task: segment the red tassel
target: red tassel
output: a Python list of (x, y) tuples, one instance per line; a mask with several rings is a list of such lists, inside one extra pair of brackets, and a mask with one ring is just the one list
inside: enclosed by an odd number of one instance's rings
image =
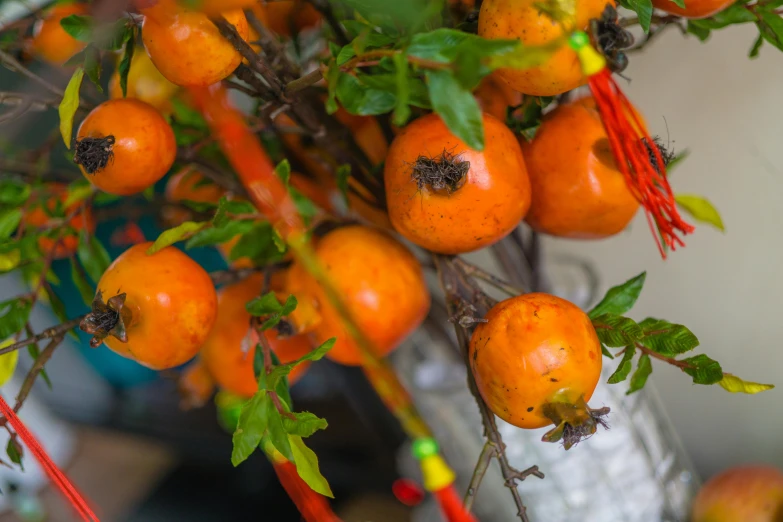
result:
[[(636, 114), (630, 103), (614, 80), (610, 71), (606, 68), (590, 76), (589, 84), (609, 139), (612, 150), (619, 168), (623, 174), (630, 189), (638, 201), (643, 205), (648, 223), (657, 243), (661, 255), (665, 260), (667, 247), (673, 250), (684, 244), (679, 234), (685, 235), (693, 231), (694, 227), (684, 221), (677, 210), (675, 198), (666, 176), (666, 168), (662, 155)], [(651, 162), (651, 151), (655, 161), (655, 167)]]
[(26, 427), (21, 420), (0, 395), (0, 411), (26, 446), (33, 454), (50, 479), (54, 484), (69, 501), (84, 520), (90, 522), (99, 522), (98, 518), (91, 509), (83, 497), (60, 469), (55, 464), (34, 436)]
[(457, 493), (453, 484), (433, 492), (438, 502), (447, 522), (477, 522), (476, 518), (468, 511), (464, 507), (461, 499)]
[(306, 522), (341, 522), (340, 518), (335, 515), (325, 497), (312, 490), (299, 476), (293, 463), (285, 461), (272, 461), (274, 469), (280, 482)]

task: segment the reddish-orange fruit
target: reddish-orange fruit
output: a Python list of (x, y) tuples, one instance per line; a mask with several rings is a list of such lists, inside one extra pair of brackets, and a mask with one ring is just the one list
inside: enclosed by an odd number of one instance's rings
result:
[[(67, 257), (75, 253), (79, 242), (78, 233), (85, 228), (91, 234), (95, 229), (95, 223), (89, 206), (82, 207), (81, 202), (75, 202), (63, 210), (65, 217), (72, 216), (66, 224), (75, 232), (62, 236), (59, 240), (49, 236), (39, 236), (38, 243), (40, 249), (46, 256), (51, 254), (55, 260)], [(38, 228), (47, 227), (51, 225), (52, 229), (62, 229), (62, 225), (57, 224), (64, 219), (50, 216), (56, 207), (55, 199), (64, 204), (67, 198), (66, 186), (62, 184), (51, 184), (46, 186), (48, 193), (46, 199), (42, 204), (34, 207), (24, 216), (24, 225), (29, 228)]]
[(672, 0), (653, 0), (653, 6), (665, 12), (691, 19), (697, 19), (710, 17), (725, 9), (735, 2), (732, 0), (686, 0), (684, 8), (677, 6)]
[(783, 473), (774, 467), (765, 465), (755, 465), (753, 466), (740, 466), (729, 469), (712, 478), (702, 487), (693, 503), (691, 522), (783, 522)]
[[(479, 16), (478, 33), (482, 37), (492, 39), (518, 39), (525, 45), (535, 46), (548, 44), (563, 36), (563, 26), (586, 31), (590, 19), (599, 18), (608, 2), (614, 5), (614, 0), (580, 0), (575, 3), (576, 12), (571, 18), (558, 23), (539, 11), (536, 0), (487, 0), (482, 3)], [(561, 94), (586, 83), (587, 79), (582, 72), (580, 62), (573, 49), (565, 44), (540, 66), (527, 69), (499, 69), (498, 74), (513, 88), (523, 93), (538, 96), (551, 96)]]
[(527, 212), (530, 204), (530, 185), (522, 153), (517, 140), (505, 124), (492, 116), (484, 114), (485, 147), (483, 151), (474, 151), (452, 133), (438, 115), (431, 114), (415, 121), (402, 130), (393, 142), (386, 160), (384, 173), (389, 217), (395, 229), (409, 240), (431, 251), (447, 254), (470, 252), (495, 243), (514, 229)]
[(601, 344), (588, 316), (572, 303), (552, 295), (540, 293), (530, 293), (505, 300), (494, 306), (485, 316), (486, 322), (478, 324), (470, 340), (469, 359), (479, 392), (491, 410), (502, 419), (521, 428), (532, 429), (554, 424), (565, 429), (566, 445), (569, 446), (569, 428), (584, 436), (584, 426), (595, 431), (595, 421), (585, 403), (589, 400), (599, 380), (602, 366)]
[[(251, 316), (246, 310), (245, 304), (260, 295), (263, 282), (263, 274), (256, 274), (244, 280), (221, 289), (218, 295), (218, 312), (215, 324), (200, 353), (201, 361), (220, 387), (232, 393), (245, 397), (250, 397), (259, 389), (254, 372), (254, 358), (255, 348), (258, 338), (254, 330), (249, 329)], [(281, 363), (292, 362), (311, 351), (311, 343), (307, 336), (297, 335), (282, 339), (274, 329), (265, 331), (266, 337)], [(289, 375), (289, 383), (293, 384), (304, 374), (309, 363), (305, 362), (297, 366)], [(243, 352), (243, 340), (248, 351)]]
[[(316, 26), (321, 20), (321, 14), (308, 2), (301, 0), (285, 0), (265, 3), (259, 2), (251, 8), (262, 24), (279, 35), (289, 37), (296, 32)], [(251, 40), (259, 38), (252, 29)]]
[[(379, 356), (385, 356), (398, 346), (407, 336), (421, 324), (429, 309), (430, 298), (418, 260), (404, 246), (381, 230), (354, 225), (337, 229), (325, 235), (316, 245), (316, 255), (335, 288), (343, 299), (362, 332), (369, 338)], [(355, 342), (346, 332), (342, 319), (318, 284), (299, 263), (294, 263), (287, 276), (286, 290), (296, 295), (303, 310), (316, 309), (320, 315), (320, 321), (313, 330), (315, 338), (319, 344), (333, 337), (338, 338), (335, 345), (326, 356), (340, 364), (359, 365), (363, 360)]]
[(617, 168), (603, 124), (593, 98), (588, 97), (560, 106), (545, 116), (532, 142), (521, 141), (532, 190), (532, 202), (525, 220), (534, 230), (556, 236), (583, 239), (597, 239), (613, 235), (625, 229), (639, 208), (639, 202), (631, 192), (623, 175)]
[[(127, 79), (127, 97), (139, 99), (149, 104), (164, 114), (170, 113), (172, 109), (171, 100), (180, 88), (167, 80), (157, 69), (149, 57), (143, 50), (137, 49), (133, 57)], [(109, 82), (109, 90), (110, 98), (115, 99), (123, 98), (122, 88), (121, 90), (119, 71), (116, 69)]]
[(484, 78), (475, 91), (474, 95), (483, 111), (497, 118), (501, 121), (506, 121), (507, 113), (507, 109), (511, 106), (516, 106), (522, 104), (522, 95), (518, 92), (511, 89), (503, 79), (498, 76), (497, 71)]
[(64, 30), (60, 23), (62, 19), (72, 15), (80, 15), (85, 16), (89, 14), (89, 6), (81, 3), (67, 3), (56, 5), (46, 12), (43, 18), (37, 21), (33, 30), (32, 49), (35, 54), (47, 62), (57, 65), (61, 65), (74, 55), (86, 47), (87, 43), (75, 39)]
[[(243, 59), (231, 43), (221, 35), (218, 29), (205, 13), (170, 5), (171, 0), (162, 0), (155, 6), (141, 11), (146, 15), (142, 27), (142, 34), (145, 47), (152, 61), (161, 73), (171, 82), (180, 86), (209, 86), (230, 76)], [(243, 39), (248, 39), (248, 22), (240, 9), (221, 13), (224, 18), (234, 27)]]
[(96, 347), (103, 341), (115, 352), (150, 368), (160, 370), (178, 366), (193, 358), (200, 349), (215, 321), (217, 309), (217, 296), (209, 274), (192, 259), (174, 247), (167, 247), (151, 255), (146, 254), (152, 242), (146, 242), (131, 247), (114, 260), (100, 279), (92, 311), (80, 325), (83, 330), (94, 335), (91, 345)]
[(174, 133), (170, 126), (157, 110), (148, 104), (139, 100), (127, 98), (104, 102), (89, 113), (80, 126), (77, 135), (74, 160), (79, 166), (86, 178), (96, 187), (106, 192), (117, 195), (131, 195), (145, 190), (164, 176), (173, 164), (176, 156), (176, 143)]

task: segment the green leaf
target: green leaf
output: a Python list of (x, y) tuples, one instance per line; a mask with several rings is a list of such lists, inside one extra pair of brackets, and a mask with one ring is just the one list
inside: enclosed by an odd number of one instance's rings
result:
[(289, 435), (288, 437), (296, 466), (297, 472), (304, 482), (314, 491), (330, 498), (335, 498), (327, 481), (320, 472), (316, 454), (309, 448), (305, 444), (301, 437), (294, 435)]
[(754, 59), (758, 57), (762, 46), (764, 42), (764, 36), (760, 33), (750, 50), (748, 55), (750, 59)]
[(607, 381), (610, 384), (616, 384), (625, 380), (628, 376), (633, 366), (632, 361), (636, 351), (635, 345), (630, 345), (626, 348), (619, 365), (613, 374), (612, 374)]
[(526, 95), (520, 110), (515, 110), (513, 119), (510, 119), (509, 124), (513, 130), (521, 134), (528, 142), (532, 141), (536, 134), (541, 123), (544, 109), (554, 101), (555, 97), (542, 97)]
[(245, 257), (260, 265), (266, 264), (281, 260), (282, 256), (275, 243), (275, 232), (270, 223), (266, 222), (255, 223), (255, 227), (245, 234), (243, 234), (234, 246), (229, 254), (229, 260), (234, 261)]
[[(37, 360), (40, 355), (40, 351), (39, 347), (37, 343), (33, 343), (27, 346), (27, 350), (33, 361)], [(52, 384), (45, 369), (42, 369), (40, 374), (50, 389), (52, 388)], [(78, 342), (78, 337), (72, 329), (69, 333), (73, 338), (74, 336)]]
[(296, 417), (296, 421), (287, 417), (283, 417), (283, 425), (287, 434), (297, 435), (304, 438), (309, 437), (317, 431), (326, 429), (328, 425), (327, 421), (309, 412), (295, 412), (292, 414)]
[(82, 299), (86, 305), (90, 306), (93, 300), (95, 293), (95, 291), (90, 283), (86, 280), (86, 275), (76, 259), (72, 257), (70, 261), (71, 269), (71, 278), (77, 288)]
[[(19, 353), (19, 349), (2, 355), (0, 355), (0, 387), (6, 384), (12, 377), (17, 365)], [(14, 343), (14, 337), (0, 343), (0, 348), (8, 347)]]
[(779, 49), (783, 51), (783, 18), (777, 13), (759, 10), (760, 19), (757, 24), (761, 34), (764, 39)]
[(594, 318), (603, 314), (615, 314), (622, 315), (631, 309), (636, 302), (643, 288), (646, 278), (646, 271), (628, 280), (620, 285), (615, 286), (609, 289), (602, 300), (588, 313), (589, 317)]
[(5, 273), (9, 272), (14, 269), (18, 266), (21, 260), (21, 254), (20, 250), (12, 250), (8, 252), (0, 253), (0, 273)]
[(13, 179), (9, 179), (0, 181), (0, 203), (7, 205), (14, 206), (19, 205), (29, 198), (31, 191), (31, 186)]
[(84, 42), (90, 42), (93, 38), (93, 33), (94, 25), (93, 18), (89, 16), (75, 15), (71, 15), (61, 19), (60, 22), (61, 27), (65, 30), (65, 32), (75, 39)]
[(77, 257), (87, 273), (94, 282), (98, 282), (110, 264), (111, 260), (108, 253), (98, 239), (93, 236), (88, 236), (86, 229), (82, 229), (77, 250)]
[(200, 130), (208, 130), (209, 128), (201, 113), (177, 97), (175, 97), (170, 99), (173, 112), (173, 118), (181, 124)]
[(197, 222), (187, 221), (178, 226), (167, 230), (160, 234), (153, 244), (147, 250), (147, 255), (151, 255), (175, 243), (189, 238), (210, 224), (209, 222)]
[(462, 87), (451, 72), (444, 70), (431, 70), (426, 73), (429, 93), (434, 110), (442, 119), (451, 132), (469, 147), (480, 152), (484, 149), (484, 130), (481, 110), (471, 91)]
[(275, 173), (287, 188), (288, 187), (290, 178), (291, 170), (290, 164), (287, 159), (283, 159), (275, 168)]
[(687, 27), (687, 33), (692, 34), (698, 38), (702, 42), (706, 41), (709, 37), (711, 33), (710, 29), (699, 25), (693, 20), (688, 20)]
[(615, 358), (612, 354), (606, 347), (605, 345), (601, 344), (602, 355), (608, 357), (608, 358), (613, 360)]
[(679, 7), (684, 9), (686, 6), (686, 5), (684, 0), (671, 0), (675, 5)]
[(342, 47), (336, 58), (337, 65), (341, 66), (358, 54), (363, 53), (366, 49), (384, 47), (395, 42), (392, 38), (386, 35), (375, 32), (369, 32), (366, 30), (348, 44)]
[(126, 33), (125, 47), (122, 58), (118, 65), (118, 72), (121, 90), (125, 98), (127, 95), (127, 82), (132, 60), (136, 46), (136, 33), (135, 29), (132, 29)]
[(392, 119), (393, 123), (398, 126), (403, 126), (409, 118), (411, 113), (408, 103), (410, 94), (409, 77), (409, 69), (407, 59), (404, 54), (396, 54), (393, 58), (395, 66), (396, 86), (396, 104)]
[(30, 313), (32, 308), (31, 303), (28, 299), (12, 299), (0, 303), (0, 338), (8, 338), (22, 330), (29, 319)]
[(224, 196), (219, 200), (218, 207), (212, 221), (215, 227), (219, 228), (223, 227), (233, 220), (232, 219), (231, 215), (248, 214), (252, 214), (256, 212), (256, 208), (250, 203), (246, 201), (236, 201), (230, 200)]
[(720, 364), (706, 355), (702, 354), (688, 358), (681, 360), (692, 367), (687, 368), (683, 368), (683, 372), (689, 375), (693, 378), (693, 382), (697, 384), (711, 385), (720, 382), (723, 378), (723, 373)]
[(644, 332), (644, 336), (640, 341), (643, 345), (660, 354), (667, 356), (673, 356), (681, 354), (694, 349), (699, 345), (699, 340), (688, 328), (682, 325), (671, 323), (665, 320), (661, 320), (652, 318), (648, 318), (638, 324)]
[(101, 80), (102, 66), (100, 53), (96, 47), (91, 44), (85, 48), (84, 69), (88, 77), (101, 93), (103, 92), (103, 88), (101, 84)]
[(254, 299), (246, 304), (246, 310), (252, 315), (262, 317), (267, 317), (260, 327), (261, 330), (266, 330), (277, 325), (284, 316), (288, 315), (294, 311), (297, 305), (297, 299), (292, 295), (288, 296), (284, 304), (280, 304), (274, 292), (273, 291)]
[(223, 243), (230, 240), (238, 235), (248, 233), (254, 226), (254, 222), (250, 220), (230, 221), (223, 226), (219, 227), (216, 226), (205, 228), (197, 232), (189, 239), (185, 245), (186, 249), (213, 245)]
[(637, 13), (639, 19), (639, 23), (644, 32), (649, 32), (653, 10), (652, 0), (629, 0), (628, 2), (630, 9)]
[(349, 187), (348, 182), (351, 172), (351, 168), (350, 164), (346, 164), (339, 166), (336, 172), (336, 180), (337, 186), (343, 199), (346, 208), (350, 208), (350, 204), (348, 196)]
[(270, 399), (266, 404), (265, 410), (267, 418), (268, 424), (267, 428), (268, 432), (267, 434), (272, 445), (288, 460), (294, 462), (294, 457), (291, 446), (289, 442), (288, 436), (283, 425), (281, 413), (277, 409), (273, 402)]
[(11, 437), (7, 443), (6, 452), (10, 460), (14, 463), (20, 466), (21, 470), (24, 471), (23, 460), (23, 451), (22, 447), (16, 439), (15, 437)]
[(268, 406), (273, 404), (266, 391), (260, 390), (242, 407), (237, 427), (232, 437), (233, 447), (231, 460), (233, 465), (237, 466), (245, 460), (255, 451), (267, 429), (268, 421)]
[(268, 386), (274, 388), (279, 380), (285, 377), (299, 364), (305, 361), (317, 361), (324, 357), (327, 352), (333, 347), (336, 341), (336, 338), (332, 338), (323, 343), (319, 347), (304, 355), (295, 361), (277, 366), (267, 375), (267, 380)]
[(723, 373), (723, 378), (717, 383), (726, 390), (732, 393), (739, 393), (754, 394), (773, 389), (775, 386), (771, 384), (764, 384), (746, 381), (732, 374), (727, 373)]
[(338, 78), (335, 93), (337, 98), (342, 106), (351, 114), (364, 115), (373, 115), (382, 114), (391, 111), (396, 104), (396, 99), (395, 95), (389, 92), (371, 88), (361, 82), (355, 77), (349, 74), (341, 73)]
[(17, 230), (22, 218), (22, 210), (18, 208), (11, 208), (0, 212), (0, 239), (7, 239)]
[[(371, 75), (357, 73), (357, 78), (365, 85), (371, 88), (386, 91), (397, 97), (398, 85), (398, 76), (396, 68), (393, 74), (379, 73), (375, 73)], [(426, 85), (423, 80), (416, 77), (407, 76), (408, 92), (408, 104), (414, 106), (425, 109), (431, 109), (431, 104)]]
[(678, 205), (696, 220), (713, 226), (723, 232), (725, 232), (724, 223), (719, 213), (712, 203), (705, 198), (697, 195), (683, 194), (678, 194), (675, 198)]
[(58, 108), (60, 120), (60, 129), (61, 135), (67, 148), (70, 150), (74, 117), (79, 105), (79, 93), (84, 75), (84, 69), (79, 66), (74, 72), (65, 90), (63, 99)]
[(630, 394), (643, 388), (646, 383), (649, 376), (652, 372), (652, 366), (650, 358), (647, 354), (642, 354), (639, 359), (637, 364), (637, 368), (631, 378), (629, 389), (625, 394)]
[(640, 326), (630, 318), (609, 314), (604, 314), (591, 319), (599, 339), (603, 345), (610, 347), (620, 347), (632, 344), (641, 338), (643, 334)]
[(77, 203), (84, 201), (92, 195), (94, 190), (93, 186), (85, 180), (79, 180), (68, 185), (66, 198), (63, 204), (63, 208), (68, 208)]
[(407, 51), (410, 56), (443, 63), (459, 63), (458, 58), (463, 58), (471, 54), (480, 59), (495, 56), (501, 56), (518, 50), (521, 46), (518, 40), (485, 39), (479, 36), (452, 29), (442, 28), (432, 31), (418, 34), (413, 37)]

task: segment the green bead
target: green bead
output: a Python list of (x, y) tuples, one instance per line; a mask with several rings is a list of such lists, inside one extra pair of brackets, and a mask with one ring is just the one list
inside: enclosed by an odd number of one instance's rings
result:
[(412, 445), (412, 452), (415, 458), (419, 460), (423, 459), (429, 456), (435, 455), (438, 453), (439, 449), (437, 442), (432, 438), (421, 438), (415, 440)]
[(589, 38), (587, 34), (583, 31), (575, 31), (569, 38), (569, 44), (574, 50), (578, 50), (585, 46), (589, 44)]

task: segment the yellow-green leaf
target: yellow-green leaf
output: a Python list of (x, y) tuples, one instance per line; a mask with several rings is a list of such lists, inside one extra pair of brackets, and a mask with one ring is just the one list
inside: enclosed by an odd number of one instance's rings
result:
[(327, 481), (320, 472), (319, 468), (317, 455), (309, 448), (306, 445), (300, 436), (292, 435), (288, 436), (294, 458), (294, 462), (299, 476), (311, 489), (320, 494), (330, 498), (334, 498), (332, 491)]
[(21, 258), (21, 254), (19, 250), (12, 250), (12, 251), (5, 253), (0, 254), (0, 273), (5, 272), (12, 270), (17, 267), (19, 263)]
[(72, 76), (65, 90), (64, 96), (58, 108), (60, 120), (60, 129), (62, 137), (67, 148), (70, 149), (74, 117), (79, 105), (79, 94), (81, 85), (84, 75), (84, 68), (78, 67)]
[[(12, 376), (16, 368), (18, 360), (19, 353), (18, 349), (6, 354), (0, 355), (0, 386), (3, 386)], [(0, 343), (0, 348), (4, 348), (13, 344), (14, 339), (12, 338)]]
[(568, 45), (566, 39), (557, 39), (547, 44), (538, 46), (529, 46), (521, 45), (509, 52), (500, 55), (492, 56), (488, 59), (488, 64), (491, 69), (504, 68), (511, 68), (523, 70), (532, 68), (540, 65), (545, 62), (565, 45)]
[(197, 232), (201, 230), (209, 224), (208, 222), (197, 222), (187, 221), (176, 227), (167, 230), (161, 233), (151, 247), (147, 251), (147, 255), (152, 255), (160, 250), (177, 242), (188, 238), (192, 236)]
[(724, 373), (723, 378), (718, 384), (726, 390), (732, 393), (739, 393), (754, 394), (773, 389), (775, 385), (751, 382), (747, 382), (736, 376), (728, 373)]
[(676, 201), (678, 205), (696, 220), (703, 223), (709, 224), (722, 231), (725, 232), (724, 224), (719, 213), (712, 203), (702, 196), (686, 194), (680, 194), (675, 196)]

